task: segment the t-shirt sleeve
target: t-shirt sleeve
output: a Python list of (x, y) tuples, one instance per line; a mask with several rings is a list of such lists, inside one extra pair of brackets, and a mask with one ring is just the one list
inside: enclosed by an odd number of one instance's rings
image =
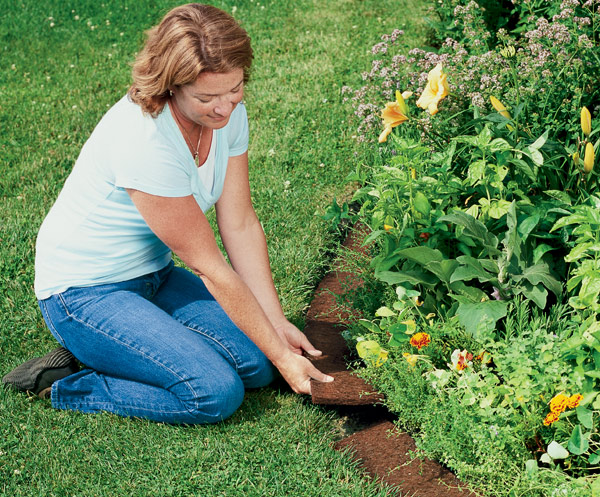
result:
[(151, 148), (140, 154), (128, 157), (119, 164), (115, 171), (115, 186), (122, 188), (128, 188), (159, 196), (172, 197), (188, 196), (192, 194), (190, 175), (185, 165), (177, 161), (177, 155), (169, 154)]
[(247, 151), (248, 147), (249, 136), (247, 112), (243, 103), (239, 103), (233, 113), (228, 126), (229, 157), (240, 155)]

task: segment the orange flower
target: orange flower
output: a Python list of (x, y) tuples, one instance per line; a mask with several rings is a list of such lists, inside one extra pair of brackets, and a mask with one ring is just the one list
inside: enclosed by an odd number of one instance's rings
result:
[(460, 349), (455, 349), (451, 356), (451, 362), (453, 366), (457, 371), (461, 371), (469, 367), (472, 363), (473, 355), (465, 350), (460, 351)]
[(424, 347), (428, 345), (431, 341), (430, 337), (427, 333), (421, 332), (414, 334), (410, 339), (410, 344), (415, 347), (419, 350)]
[(554, 412), (550, 412), (545, 418), (543, 422), (544, 426), (548, 426), (554, 423), (554, 422), (558, 421), (560, 414)]
[(416, 103), (417, 106), (428, 111), (432, 116), (438, 112), (438, 103), (449, 94), (449, 87), (447, 81), (447, 75), (443, 72), (441, 63), (431, 70), (428, 75), (428, 82), (422, 94)]
[(569, 397), (568, 402), (568, 408), (573, 409), (579, 406), (580, 402), (583, 400), (583, 396), (580, 394), (576, 394)]
[(384, 129), (379, 137), (378, 142), (381, 143), (386, 141), (393, 128), (408, 120), (406, 103), (403, 98), (407, 98), (413, 94), (410, 92), (405, 92), (402, 94), (396, 90), (396, 101), (386, 103), (381, 115), (384, 125)]
[(552, 413), (556, 413), (557, 415), (561, 413), (566, 410), (569, 406), (569, 398), (563, 394), (559, 394), (551, 399), (550, 404), (550, 409)]

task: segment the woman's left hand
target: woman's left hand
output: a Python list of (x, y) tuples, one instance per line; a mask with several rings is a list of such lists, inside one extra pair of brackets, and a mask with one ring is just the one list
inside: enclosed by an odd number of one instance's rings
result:
[(309, 341), (305, 335), (295, 326), (287, 320), (285, 320), (280, 323), (277, 323), (274, 327), (276, 331), (281, 338), (291, 351), (299, 355), (303, 355), (303, 351), (314, 357), (320, 356), (322, 352), (316, 349)]

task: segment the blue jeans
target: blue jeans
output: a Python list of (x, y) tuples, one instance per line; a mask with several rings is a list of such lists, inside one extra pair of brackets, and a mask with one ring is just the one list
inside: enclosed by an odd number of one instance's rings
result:
[(87, 287), (72, 288), (39, 302), (43, 316), (54, 337), (87, 367), (81, 371), (56, 382), (52, 385), (51, 398), (53, 407), (88, 412), (106, 411), (129, 417), (139, 417), (161, 422), (179, 424), (215, 423), (229, 417), (242, 403), (245, 388), (257, 388), (269, 384), (274, 376), (274, 367), (262, 352), (230, 319), (208, 291), (200, 278), (172, 263), (159, 271), (124, 282)]

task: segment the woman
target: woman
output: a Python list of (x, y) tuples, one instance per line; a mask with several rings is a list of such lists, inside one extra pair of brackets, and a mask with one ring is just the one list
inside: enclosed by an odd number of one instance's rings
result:
[[(190, 4), (172, 9), (148, 35), (147, 43), (135, 62), (131, 89), (101, 120), (83, 149), (56, 202), (43, 223), (37, 239), (35, 292), (46, 323), (62, 347), (41, 358), (30, 360), (5, 377), (4, 383), (51, 398), (53, 407), (88, 412), (105, 411), (170, 423), (209, 423), (228, 418), (242, 403), (244, 389), (265, 386), (273, 379), (274, 365), (296, 393), (310, 393), (310, 380), (333, 381), (301, 354), (320, 354), (284, 316), (271, 277), (264, 234), (252, 206), (248, 178), (248, 124), (242, 98), (253, 55), (247, 33), (227, 13), (208, 5)], [(231, 267), (222, 255), (204, 213), (215, 204), (217, 224)], [(172, 265), (172, 251), (196, 274)], [(68, 350), (87, 367), (79, 373)]]

